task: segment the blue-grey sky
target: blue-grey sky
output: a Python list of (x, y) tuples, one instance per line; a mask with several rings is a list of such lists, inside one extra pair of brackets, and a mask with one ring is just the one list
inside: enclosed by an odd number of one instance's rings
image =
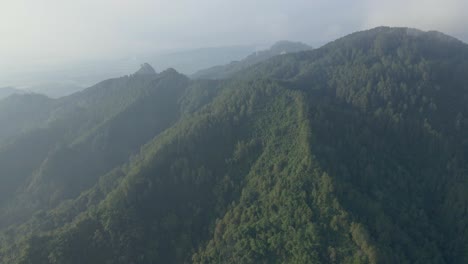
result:
[(3, 74), (16, 73), (32, 68), (52, 68), (77, 62), (118, 58), (169, 50), (228, 45), (268, 43), (283, 39), (295, 40), (310, 43), (321, 43), (360, 30), (382, 25), (415, 27), (425, 30), (438, 30), (465, 40), (468, 39), (468, 17), (465, 13), (468, 9), (468, 0), (399, 0), (387, 1), (373, 0), (182, 0), (6, 0), (2, 0), (0, 4), (0, 79)]

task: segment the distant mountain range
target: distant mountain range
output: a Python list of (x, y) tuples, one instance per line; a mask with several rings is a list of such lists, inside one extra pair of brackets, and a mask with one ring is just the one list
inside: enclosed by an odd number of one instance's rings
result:
[(158, 70), (169, 68), (173, 68), (182, 73), (189, 75), (194, 73), (199, 70), (217, 65), (228, 63), (233, 60), (238, 60), (244, 58), (253, 52), (258, 48), (254, 45), (240, 45), (238, 46), (214, 47), (194, 49), (190, 50), (173, 52), (169, 52), (157, 55), (144, 55), (140, 58), (150, 63)]
[(280, 41), (271, 46), (269, 49), (265, 50), (258, 51), (251, 54), (245, 58), (239, 61), (233, 61), (229, 64), (225, 65), (214, 66), (206, 69), (200, 70), (195, 73), (191, 75), (191, 78), (200, 79), (224, 79), (230, 77), (236, 73), (251, 66), (261, 62), (278, 55), (302, 51), (310, 50), (313, 48), (303, 43), (298, 42)]
[(43, 83), (38, 83), (34, 85), (30, 86), (24, 89), (30, 92), (43, 94), (49, 97), (54, 98), (59, 98), (65, 96), (67, 96), (82, 90), (86, 88), (85, 86), (82, 86), (71, 83), (61, 82), (47, 82)]
[(0, 87), (0, 100), (14, 94), (24, 94), (25, 92), (26, 91), (18, 89), (11, 87)]

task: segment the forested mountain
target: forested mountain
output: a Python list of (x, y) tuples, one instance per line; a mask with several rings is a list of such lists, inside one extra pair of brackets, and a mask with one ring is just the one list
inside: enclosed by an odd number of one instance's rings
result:
[[(36, 118), (39, 122), (37, 129), (21, 134), (0, 150), (1, 161), (0, 174), (5, 176), (0, 179), (2, 188), (0, 206), (2, 206), (0, 226), (27, 218), (38, 209), (53, 207), (65, 199), (72, 198), (93, 185), (101, 174), (126, 161), (130, 155), (136, 153), (142, 144), (172, 124), (180, 113), (175, 108), (178, 98), (188, 84), (186, 77), (170, 69), (157, 75), (147, 63), (134, 75), (105, 81), (84, 91), (59, 100), (50, 99), (44, 96), (28, 98), (19, 95), (15, 103), (10, 99), (4, 108), (20, 109), (29, 114), (36, 113), (48, 113), (46, 118)], [(17, 120), (31, 121), (31, 118), (25, 119), (18, 115)], [(44, 100), (48, 103), (38, 104)], [(5, 116), (11, 112), (5, 111)], [(154, 118), (158, 113), (160, 118)]]
[(191, 80), (171, 69), (158, 74), (146, 63), (136, 74), (102, 82), (82, 92), (60, 99), (49, 99), (41, 108), (46, 118), (0, 148), (0, 262), (7, 263), (468, 263), (468, 45), (439, 32), (424, 32), (412, 29), (380, 27), (346, 36), (315, 50), (280, 55), (241, 70), (226, 80)]
[(226, 65), (220, 65), (197, 71), (197, 72), (191, 75), (192, 78), (197, 79), (223, 79), (231, 77), (238, 72), (251, 66), (261, 62), (278, 55), (302, 51), (309, 50), (313, 48), (303, 43), (297, 42), (283, 41), (279, 41), (266, 50), (259, 51), (251, 54), (245, 58), (239, 61), (233, 61)]

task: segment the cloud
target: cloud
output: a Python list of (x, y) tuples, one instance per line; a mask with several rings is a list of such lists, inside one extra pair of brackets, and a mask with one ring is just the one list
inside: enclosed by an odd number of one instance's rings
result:
[(406, 26), (426, 30), (436, 30), (464, 38), (467, 34), (467, 30), (465, 25), (468, 23), (468, 16), (466, 16), (466, 10), (468, 10), (468, 1), (464, 0), (404, 0), (382, 1), (372, 1), (368, 0), (366, 4), (366, 27), (370, 28), (381, 25), (396, 26)]
[(240, 44), (270, 43), (282, 39), (298, 40), (313, 43), (324, 42), (355, 31), (382, 25), (408, 26), (426, 29), (436, 29), (459, 37), (468, 36), (466, 26), (468, 19), (462, 12), (468, 9), (468, 2), (464, 0), (404, 0), (387, 1), (355, 0), (211, 0), (17, 0), (3, 2), (0, 7), (0, 78), (2, 73), (24, 71), (25, 67), (38, 68), (55, 67), (76, 61), (118, 58), (162, 50)]

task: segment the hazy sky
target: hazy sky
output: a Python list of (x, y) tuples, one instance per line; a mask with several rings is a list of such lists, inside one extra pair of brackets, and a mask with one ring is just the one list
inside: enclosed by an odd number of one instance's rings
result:
[(267, 43), (282, 39), (296, 40), (311, 43), (324, 42), (355, 31), (382, 25), (416, 27), (424, 30), (435, 29), (458, 37), (466, 41), (468, 37), (468, 29), (467, 0), (398, 0), (388, 1), (374, 0), (237, 0), (0, 0), (0, 73), (19, 72), (28, 67), (47, 67), (51, 65), (61, 65), (78, 61), (117, 58), (161, 50), (242, 44)]

